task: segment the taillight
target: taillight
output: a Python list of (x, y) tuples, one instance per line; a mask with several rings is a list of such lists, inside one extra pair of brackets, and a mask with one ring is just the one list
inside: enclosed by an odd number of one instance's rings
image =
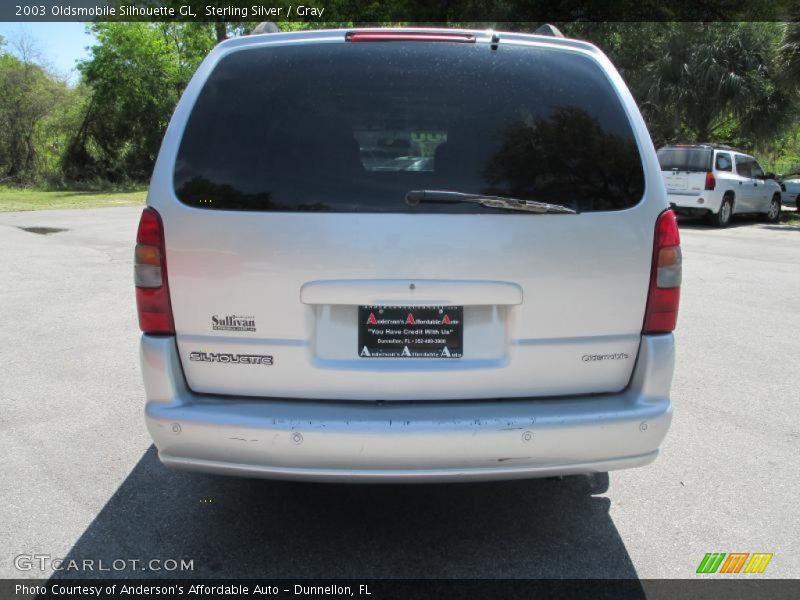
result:
[(653, 256), (648, 297), (643, 328), (643, 333), (647, 334), (671, 332), (675, 329), (678, 313), (682, 272), (682, 260), (678, 227), (676, 217), (673, 210), (669, 209), (660, 214), (656, 222)]
[(714, 174), (711, 172), (707, 172), (705, 180), (705, 190), (715, 190), (716, 180)]
[(351, 42), (376, 42), (409, 41), (446, 42), (475, 43), (477, 37), (473, 34), (442, 32), (412, 32), (390, 31), (358, 31), (348, 32), (345, 37), (346, 41)]
[(168, 284), (163, 225), (159, 213), (148, 207), (142, 212), (137, 233), (137, 242), (135, 250), (134, 273), (139, 324), (142, 331), (149, 334), (174, 334), (174, 328)]

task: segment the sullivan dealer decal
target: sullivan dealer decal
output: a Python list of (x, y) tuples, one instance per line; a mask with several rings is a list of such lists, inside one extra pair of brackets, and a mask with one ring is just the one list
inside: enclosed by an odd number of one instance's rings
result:
[(214, 314), (211, 318), (213, 330), (234, 331), (255, 332), (256, 328), (255, 321), (253, 316), (232, 315), (220, 316)]
[(217, 363), (244, 364), (249, 364), (270, 366), (273, 365), (273, 356), (269, 355), (245, 354), (202, 352), (195, 351), (189, 353), (189, 357), (190, 361), (195, 361)]

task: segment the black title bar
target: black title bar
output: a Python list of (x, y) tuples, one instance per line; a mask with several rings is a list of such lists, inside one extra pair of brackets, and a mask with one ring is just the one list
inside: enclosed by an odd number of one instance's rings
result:
[(590, 598), (594, 600), (615, 599), (679, 600), (702, 598), (706, 600), (746, 600), (758, 598), (800, 598), (800, 580), (780, 580), (746, 576), (731, 578), (716, 578), (712, 576), (693, 579), (661, 580), (612, 579), (511, 580), (461, 579), (354, 580), (350, 579), (312, 580), (136, 579), (100, 579), (0, 580), (0, 597), (4, 600), (28, 598), (71, 600), (101, 599), (172, 600), (192, 598), (205, 599), (261, 598), (292, 599), (333, 598), (367, 600), (452, 599), (464, 600), (494, 598), (513, 599), (567, 599)]
[(371, 0), (313, 0), (306, 2), (287, 0), (40, 0), (4, 0), (0, 5), (0, 20), (9, 22), (82, 21), (171, 21), (198, 22), (231, 21), (239, 22), (286, 21), (317, 23), (322, 27), (332, 23), (349, 24), (375, 24), (391, 22), (479, 24), (490, 23), (601, 21), (780, 21), (800, 19), (800, 2), (796, 0), (679, 0), (563, 0), (559, 2), (551, 0), (386, 0), (382, 2)]

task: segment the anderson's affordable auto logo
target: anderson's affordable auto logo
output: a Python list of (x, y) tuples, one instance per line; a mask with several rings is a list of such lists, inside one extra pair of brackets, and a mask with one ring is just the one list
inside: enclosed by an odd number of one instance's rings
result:
[(706, 553), (704, 557), (697, 568), (696, 572), (704, 574), (738, 574), (742, 573), (749, 574), (762, 574), (773, 557), (773, 553), (727, 553), (717, 552), (715, 553)]
[(366, 325), (407, 325), (411, 326), (420, 325), (457, 325), (461, 322), (457, 319), (452, 319), (448, 314), (444, 313), (442, 318), (425, 319), (415, 318), (413, 312), (409, 312), (405, 320), (396, 318), (376, 318), (375, 313), (371, 311), (366, 321)]

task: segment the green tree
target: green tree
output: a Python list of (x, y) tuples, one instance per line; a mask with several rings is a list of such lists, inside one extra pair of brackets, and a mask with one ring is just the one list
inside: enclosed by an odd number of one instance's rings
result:
[[(771, 23), (592, 23), (557, 23), (567, 36), (589, 40), (605, 51), (620, 71), (638, 101), (656, 144), (668, 141), (722, 141), (760, 149), (779, 161), (792, 145), (785, 136), (797, 114), (800, 74), (800, 24)], [(251, 32), (256, 22), (219, 21), (206, 23), (100, 23), (92, 26), (97, 39), (90, 58), (81, 65), (82, 83), (62, 121), (73, 132), (64, 163), (67, 178), (147, 179), (150, 173), (165, 129), (176, 104), (198, 64), (219, 39)], [(418, 9), (419, 20), (438, 21), (471, 16), (478, 12), (478, 0), (470, 0), (471, 12), (457, 11), (448, 0), (435, 0)], [(395, 13), (376, 0), (358, 14), (367, 22), (405, 13), (416, 0), (402, 0), (394, 4)], [(469, 27), (534, 31), (541, 23), (472, 23), (457, 23)], [(282, 31), (316, 27), (353, 26), (353, 22), (282, 22), (277, 23)], [(330, 0), (325, 17), (332, 19), (351, 14), (352, 0)], [(515, 2), (497, 2), (508, 9), (508, 18), (513, 18)], [(74, 119), (76, 108), (84, 107), (83, 118)]]
[(128, 179), (146, 179), (149, 175), (172, 111), (197, 66), (215, 43), (213, 24), (199, 23), (97, 23), (91, 26), (98, 43), (91, 48), (91, 57), (79, 65), (84, 83), (91, 88), (91, 95), (82, 124), (76, 133), (65, 161), (66, 174), (72, 178), (101, 177), (113, 180)]
[(798, 93), (800, 84), (800, 3), (798, 3), (793, 19), (785, 26), (783, 38), (780, 50), (780, 57), (783, 74), (784, 75), (783, 82), (793, 92)]
[(762, 144), (777, 134), (793, 118), (793, 98), (780, 83), (780, 68), (777, 50), (782, 26), (777, 23), (757, 23), (751, 24), (729, 23), (702, 24), (682, 23), (673, 27), (665, 40), (657, 58), (645, 66), (638, 92), (654, 138), (667, 141), (724, 141), (748, 145)]
[(38, 179), (44, 170), (42, 147), (46, 146), (44, 123), (60, 110), (69, 97), (70, 91), (65, 82), (61, 80), (36, 63), (39, 54), (28, 38), (22, 36), (14, 42), (15, 55), (5, 49), (5, 43), (0, 43), (0, 127), (0, 178), (7, 182), (25, 184)]
[(558, 27), (566, 36), (588, 41), (596, 45), (609, 57), (634, 93), (638, 91), (644, 76), (645, 67), (660, 58), (665, 40), (671, 36), (676, 24), (667, 22), (630, 22), (594, 23), (579, 22), (575, 23), (557, 23)]

